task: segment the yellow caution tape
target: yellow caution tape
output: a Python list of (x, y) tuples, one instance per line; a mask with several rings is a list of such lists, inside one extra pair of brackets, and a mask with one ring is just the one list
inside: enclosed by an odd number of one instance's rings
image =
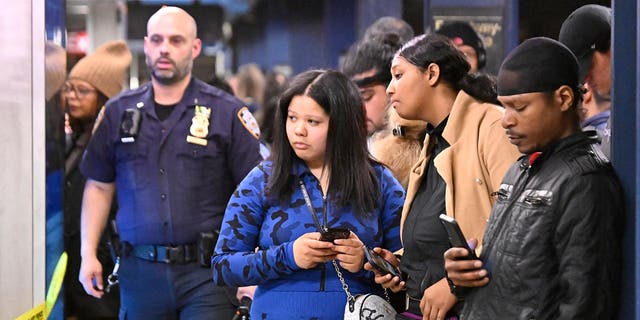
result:
[(43, 303), (19, 316), (16, 320), (43, 320), (47, 319), (57, 300), (64, 278), (66, 270), (68, 257), (67, 253), (63, 251), (57, 263), (52, 276), (49, 288), (47, 292), (45, 303)]
[(43, 303), (19, 316), (16, 320), (42, 320), (46, 319), (45, 316), (45, 303)]
[(59, 294), (59, 292), (63, 283), (64, 277), (66, 271), (68, 256), (66, 252), (63, 252), (60, 257), (55, 268), (49, 287), (46, 297), (45, 304), (45, 319), (48, 317), (55, 304)]

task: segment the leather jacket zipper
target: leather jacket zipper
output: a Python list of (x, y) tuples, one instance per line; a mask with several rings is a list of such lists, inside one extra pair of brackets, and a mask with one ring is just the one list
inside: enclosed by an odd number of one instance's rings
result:
[(510, 211), (513, 207), (517, 201), (520, 195), (524, 190), (530, 178), (530, 172), (531, 166), (526, 165), (526, 162), (522, 162), (521, 167), (524, 169), (516, 181), (518, 184), (514, 186), (513, 190), (510, 195), (511, 199), (505, 210), (504, 210), (499, 222), (493, 222), (498, 223), (497, 226), (498, 226), (493, 235), (492, 239), (488, 239), (488, 242), (483, 247), (491, 247), (491, 243), (495, 240), (504, 228), (505, 221), (510, 214)]

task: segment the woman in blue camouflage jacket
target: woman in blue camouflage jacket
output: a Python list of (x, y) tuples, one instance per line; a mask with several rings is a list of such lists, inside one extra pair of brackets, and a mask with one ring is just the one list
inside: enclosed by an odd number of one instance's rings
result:
[[(365, 113), (358, 90), (347, 77), (336, 71), (313, 70), (302, 73), (293, 79), (289, 88), (282, 95), (276, 113), (272, 158), (255, 168), (240, 184), (228, 203), (221, 231), (212, 260), (214, 281), (219, 285), (237, 286), (258, 285), (250, 312), (253, 319), (342, 319), (347, 298), (331, 260), (335, 260), (352, 294), (381, 292), (381, 287), (375, 284), (371, 273), (363, 269), (364, 259), (362, 246), (388, 248), (395, 251), (401, 247), (399, 235), (399, 220), (405, 193), (388, 169), (371, 158), (367, 151)], [(320, 240), (322, 229), (339, 227), (351, 230), (347, 239), (337, 239), (332, 242)], [(308, 195), (309, 207), (304, 195), (305, 190)]]

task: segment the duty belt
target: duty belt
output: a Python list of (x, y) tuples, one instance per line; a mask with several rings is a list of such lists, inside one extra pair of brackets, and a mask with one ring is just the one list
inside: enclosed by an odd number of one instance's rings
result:
[(128, 255), (130, 255), (141, 259), (155, 262), (159, 262), (171, 264), (185, 264), (198, 260), (198, 249), (196, 244), (189, 244), (172, 246), (150, 245), (138, 245), (134, 246), (128, 243), (127, 242)]

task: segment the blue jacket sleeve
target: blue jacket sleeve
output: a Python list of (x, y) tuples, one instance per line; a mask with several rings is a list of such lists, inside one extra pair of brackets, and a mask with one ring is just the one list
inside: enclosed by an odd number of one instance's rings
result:
[(385, 248), (393, 252), (399, 250), (402, 246), (400, 236), (400, 219), (405, 198), (405, 191), (401, 185), (387, 168), (384, 168), (380, 181), (382, 193), (383, 204), (382, 215), (382, 219), (384, 230), (384, 248)]
[(265, 211), (265, 205), (264, 189), (268, 175), (263, 170), (261, 165), (252, 170), (240, 184), (232, 196), (227, 206), (218, 241), (212, 259), (213, 278), (216, 285), (238, 286), (257, 285), (269, 280), (276, 279), (300, 269), (295, 262), (293, 254), (293, 241), (286, 242), (278, 245), (256, 249), (259, 245), (259, 237)]

